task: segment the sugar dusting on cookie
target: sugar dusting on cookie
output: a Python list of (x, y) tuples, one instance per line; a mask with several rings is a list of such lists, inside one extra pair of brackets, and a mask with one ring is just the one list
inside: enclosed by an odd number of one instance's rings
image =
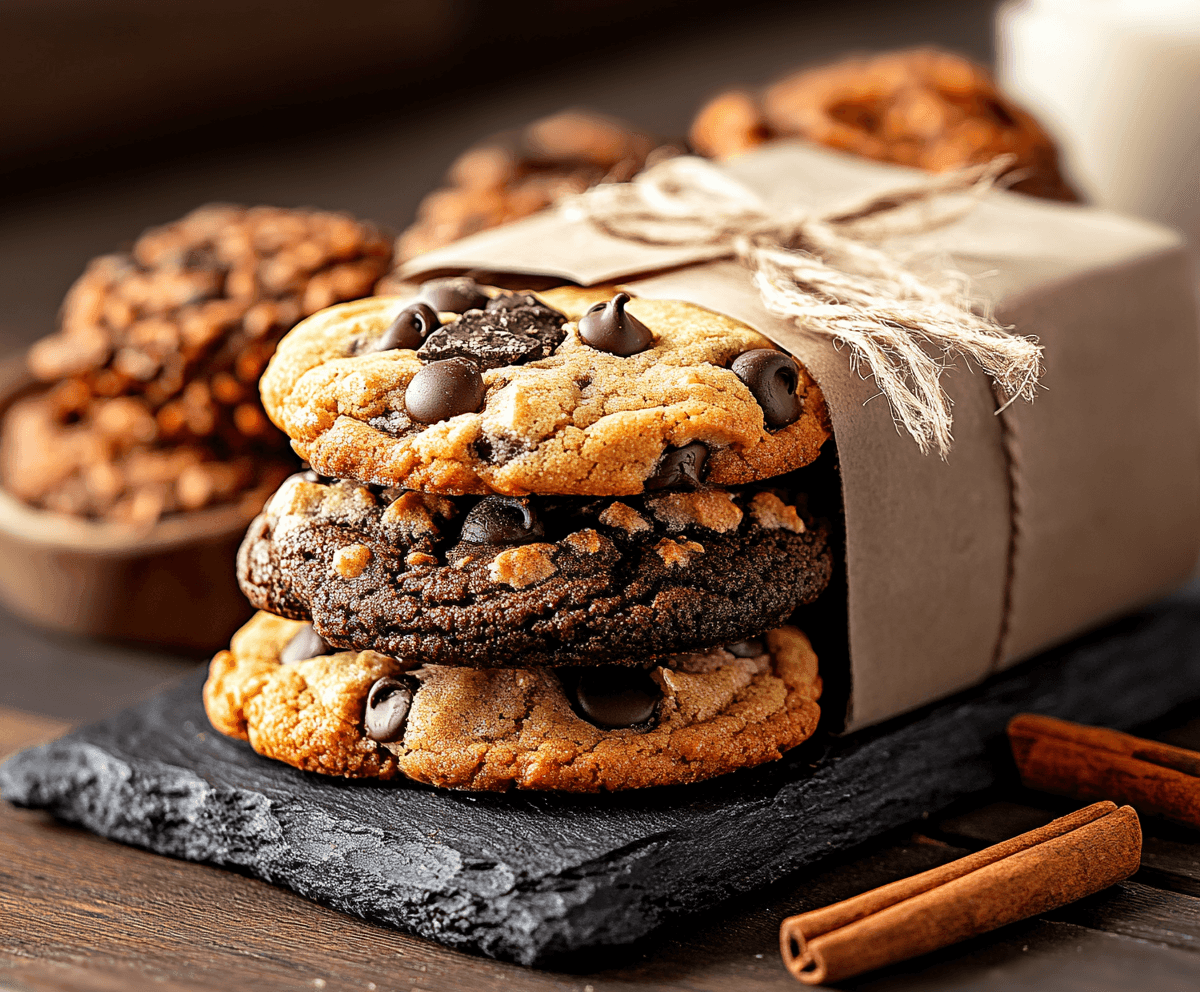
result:
[(626, 531), (630, 535), (651, 529), (651, 525), (635, 510), (624, 503), (618, 501), (613, 503), (599, 514), (598, 520), (601, 524)]
[(353, 544), (340, 548), (334, 553), (332, 562), (334, 570), (344, 579), (353, 579), (359, 577), (364, 571), (372, 556), (371, 549), (364, 544)]
[(736, 530), (744, 516), (727, 492), (719, 490), (702, 490), (688, 493), (673, 493), (647, 500), (647, 504), (656, 518), (667, 526), (668, 530), (679, 531), (691, 526), (697, 526), (720, 533)]
[(453, 503), (448, 499), (431, 494), (410, 491), (404, 493), (391, 503), (382, 514), (381, 523), (387, 527), (394, 527), (406, 538), (413, 540), (428, 536), (435, 537), (440, 533), (435, 517), (445, 520), (452, 518), (456, 512)]
[(763, 492), (756, 495), (751, 502), (751, 514), (756, 523), (765, 529), (785, 529), (794, 533), (803, 533), (806, 529), (803, 521), (794, 507), (787, 505), (777, 496), (771, 493)]
[(520, 589), (549, 578), (558, 571), (549, 554), (553, 549), (553, 545), (538, 543), (511, 548), (499, 554), (489, 565), (488, 572), (492, 581)]
[(601, 548), (601, 537), (594, 529), (589, 528), (569, 535), (563, 541), (579, 553), (596, 554)]
[(655, 545), (655, 549), (668, 568), (681, 567), (688, 565), (694, 555), (706, 552), (702, 544), (689, 540), (677, 542), (669, 538), (664, 538)]

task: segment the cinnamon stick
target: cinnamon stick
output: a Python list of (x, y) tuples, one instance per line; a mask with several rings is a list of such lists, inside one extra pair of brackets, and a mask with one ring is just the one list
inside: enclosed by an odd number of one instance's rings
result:
[(1200, 829), (1200, 753), (1132, 736), (1118, 731), (1081, 725), (1045, 716), (1021, 714), (1009, 721), (1008, 736), (1022, 782), (1031, 789), (1087, 800), (1106, 798), (1135, 807), (1142, 813), (1157, 816)]
[(1047, 825), (935, 869), (881, 887), (836, 904), (788, 918), (781, 924), (780, 939), (783, 961), (794, 977), (809, 985), (834, 982), (934, 950), (1085, 897), (1134, 874), (1140, 864), (1141, 830), (1135, 810), (1103, 801), (1056, 820)]

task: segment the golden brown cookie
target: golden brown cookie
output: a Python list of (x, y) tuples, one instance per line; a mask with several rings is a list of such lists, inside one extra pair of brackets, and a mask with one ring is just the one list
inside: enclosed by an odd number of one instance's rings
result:
[[(203, 695), (209, 719), (219, 732), (248, 741), (258, 753), (308, 771), (359, 778), (407, 778), (446, 788), (495, 791), (511, 788), (589, 792), (689, 783), (774, 760), (812, 735), (818, 723), (821, 682), (810, 643), (796, 627), (780, 627), (756, 641), (678, 657), (652, 670), (618, 669), (613, 683), (606, 668), (586, 670), (576, 679), (547, 668), (473, 670), (399, 661), (375, 652), (340, 652), (289, 662), (281, 661), (295, 641), (311, 652), (308, 625), (259, 613), (234, 636), (230, 649), (214, 657)], [(625, 720), (638, 720), (633, 726), (611, 726)]]
[[(773, 477), (813, 461), (830, 432), (824, 398), (805, 370), (744, 323), (686, 302), (620, 298), (598, 313), (586, 312), (596, 294), (571, 289), (507, 295), (478, 309), (437, 313), (444, 327), (429, 329), (426, 317), (415, 318), (412, 299), (375, 298), (333, 307), (301, 323), (282, 341), (261, 382), (264, 405), (273, 421), (293, 439), (293, 446), (321, 475), (448, 494), (502, 494), (623, 495), (643, 492), (679, 449), (698, 443), (706, 447), (706, 481), (726, 486)], [(773, 352), (780, 362), (738, 371), (735, 361), (758, 351)]]

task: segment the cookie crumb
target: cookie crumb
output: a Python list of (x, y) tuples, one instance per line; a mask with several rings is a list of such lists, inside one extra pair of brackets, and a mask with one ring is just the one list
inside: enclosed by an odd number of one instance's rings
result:
[(509, 549), (499, 554), (488, 567), (489, 575), (494, 582), (507, 584), (514, 588), (523, 588), (546, 579), (555, 574), (558, 570), (549, 556), (553, 546), (548, 544), (532, 544)]
[(410, 491), (404, 493), (391, 503), (383, 513), (381, 522), (386, 526), (395, 527), (409, 540), (414, 540), (424, 537), (435, 537), (440, 533), (434, 516), (449, 519), (455, 515), (455, 509), (452, 502), (436, 495)]
[(423, 566), (436, 565), (439, 560), (434, 556), (423, 552), (415, 551), (408, 554), (405, 559), (406, 565), (411, 568)]
[(751, 515), (758, 525), (765, 529), (785, 529), (795, 533), (804, 533), (806, 528), (795, 508), (786, 504), (778, 497), (771, 493), (763, 492), (756, 495), (751, 502)]
[(627, 505), (618, 501), (606, 508), (598, 517), (600, 523), (610, 527), (623, 530), (632, 535), (650, 529), (651, 525), (636, 511)]
[(589, 528), (569, 535), (563, 541), (579, 552), (591, 554), (597, 553), (601, 547), (600, 535), (593, 529)]
[(657, 519), (666, 525), (669, 530), (678, 531), (694, 525), (720, 533), (735, 530), (741, 523), (743, 514), (726, 492), (714, 490), (686, 493), (673, 493), (649, 500), (648, 504)]
[(359, 577), (365, 569), (372, 556), (371, 548), (361, 544), (352, 544), (339, 549), (333, 555), (333, 568), (342, 578), (351, 579)]
[(692, 554), (703, 554), (705, 550), (703, 546), (696, 542), (686, 541), (679, 543), (669, 538), (664, 538), (655, 545), (655, 549), (666, 564), (668, 568), (685, 566), (690, 563)]

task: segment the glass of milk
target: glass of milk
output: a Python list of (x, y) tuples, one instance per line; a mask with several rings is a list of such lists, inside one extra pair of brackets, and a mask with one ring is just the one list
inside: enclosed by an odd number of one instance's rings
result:
[(1040, 119), (1060, 142), (1067, 173), (1090, 201), (1100, 205), (1153, 218), (1185, 230), (1194, 249), (1200, 247), (1200, 0), (1011, 0), (997, 9), (996, 26), (998, 73), (1001, 86)]

